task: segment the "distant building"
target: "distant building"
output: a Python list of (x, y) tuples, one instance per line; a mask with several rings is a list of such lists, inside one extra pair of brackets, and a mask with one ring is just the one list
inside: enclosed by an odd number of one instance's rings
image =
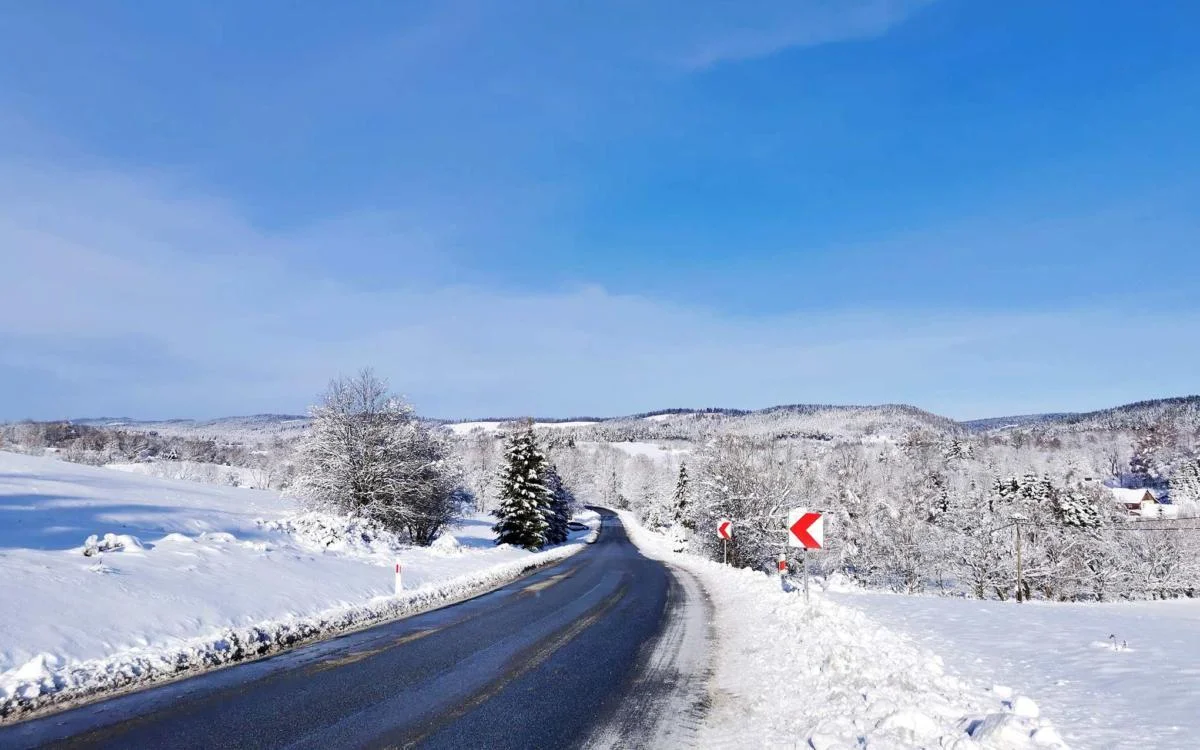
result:
[(1116, 502), (1130, 515), (1153, 518), (1165, 518), (1177, 516), (1177, 508), (1165, 502), (1158, 491), (1146, 488), (1127, 489), (1123, 488), (1110, 488)]

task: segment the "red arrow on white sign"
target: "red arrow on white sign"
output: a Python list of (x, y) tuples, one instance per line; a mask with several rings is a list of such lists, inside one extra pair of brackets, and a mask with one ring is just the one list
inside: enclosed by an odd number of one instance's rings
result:
[(717, 527), (717, 534), (723, 539), (728, 540), (732, 540), (732, 521), (728, 519), (719, 519)]
[(803, 508), (793, 508), (788, 512), (787, 526), (789, 534), (788, 539), (789, 546), (810, 549), (823, 549), (823, 517), (821, 513), (810, 512)]

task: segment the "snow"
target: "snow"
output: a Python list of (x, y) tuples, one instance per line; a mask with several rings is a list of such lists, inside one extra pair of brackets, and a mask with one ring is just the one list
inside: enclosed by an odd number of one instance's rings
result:
[[(1145, 601), (1097, 604), (1032, 602), (1021, 603), (862, 592), (831, 594), (833, 600), (863, 610), (926, 645), (937, 648), (950, 667), (979, 674), (992, 681), (1011, 686), (1040, 704), (1042, 712), (1072, 746), (1091, 748), (1194, 748), (1200, 735), (1200, 600)], [(1019, 697), (1012, 701), (1015, 713), (1032, 710)]]
[(1149, 490), (1143, 488), (1139, 489), (1117, 488), (1110, 488), (1110, 491), (1113, 495), (1116, 501), (1125, 504), (1140, 504), (1146, 497)]
[(631, 457), (644, 456), (654, 459), (663, 459), (673, 456), (687, 455), (691, 453), (691, 448), (673, 448), (650, 442), (609, 442), (601, 443), (585, 441), (581, 441), (577, 444), (581, 447), (594, 448), (604, 445), (620, 451)]
[[(560, 559), (579, 550), (589, 532), (575, 532), (568, 544), (535, 553), (493, 543), (492, 518), (478, 514), (449, 532), (454, 538), (424, 549), (403, 546), (371, 529), (319, 514), (295, 514), (293, 502), (276, 493), (155, 478), (0, 451), (0, 609), (6, 613), (0, 620), (0, 719), (56, 701), (271, 652), (294, 643), (455, 600), (510, 580), (531, 566)], [(395, 560), (403, 564), (406, 597), (393, 597)], [(584, 522), (596, 527), (599, 519), (592, 514)]]
[[(499, 421), (477, 421), (448, 424), (449, 429), (456, 435), (465, 435), (477, 430), (492, 433), (499, 431), (505, 425), (511, 422)], [(569, 428), (590, 426), (598, 423), (593, 421), (573, 421), (571, 422), (535, 422), (533, 426), (537, 429), (554, 428)]]
[(221, 465), (212, 463), (176, 460), (158, 460), (150, 462), (128, 463), (110, 463), (104, 468), (147, 476), (168, 479), (177, 479), (257, 489), (268, 489), (270, 475), (266, 472), (250, 468)]
[(811, 604), (776, 575), (722, 565), (691, 555), (672, 552), (673, 541), (640, 527), (630, 513), (620, 513), (633, 541), (646, 553), (696, 575), (711, 598), (715, 612), (716, 643), (711, 707), (696, 744), (701, 747), (807, 747), (819, 750), (842, 748), (993, 748), (1005, 750), (1040, 747), (1065, 747), (1048, 719), (1038, 717), (1037, 706), (1029, 696), (987, 690), (985, 684), (946, 669), (938, 655), (859, 610), (814, 591)]
[(465, 435), (477, 430), (481, 430), (489, 433), (498, 432), (503, 422), (463, 422), (448, 425), (448, 427), (455, 435)]

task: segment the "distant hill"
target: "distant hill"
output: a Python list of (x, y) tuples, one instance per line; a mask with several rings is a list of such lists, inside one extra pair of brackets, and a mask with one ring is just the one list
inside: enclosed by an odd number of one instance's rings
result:
[[(576, 439), (619, 442), (642, 441), (695, 440), (713, 432), (826, 440), (841, 439), (898, 438), (917, 430), (945, 435), (967, 432), (979, 434), (1019, 429), (1046, 432), (1084, 432), (1092, 430), (1134, 430), (1165, 421), (1181, 429), (1200, 430), (1200, 395), (1143, 401), (1086, 413), (1051, 413), (998, 417), (959, 422), (909, 405), (897, 404), (862, 406), (807, 404), (780, 405), (757, 410), (716, 407), (664, 409), (619, 417), (536, 417), (535, 422), (548, 426), (553, 425)], [(212, 437), (258, 441), (275, 436), (294, 437), (308, 428), (309, 417), (298, 415), (263, 414), (206, 420), (175, 419), (154, 421), (107, 417), (72, 420), (77, 424), (191, 437)], [(468, 420), (435, 420), (455, 427), (462, 434), (475, 427), (511, 422), (514, 416)]]
[(142, 420), (108, 417), (77, 419), (71, 421), (77, 424), (95, 427), (157, 433), (162, 435), (186, 437), (230, 438), (237, 437), (262, 439), (276, 435), (287, 437), (298, 434), (307, 429), (310, 420), (307, 416), (272, 414), (226, 417), (209, 420), (175, 419), (163, 420)]
[(1028, 427), (1055, 421), (1073, 415), (1069, 413), (1054, 413), (1050, 414), (1038, 414), (997, 417), (965, 421), (960, 423), (971, 432), (986, 432), (1013, 428)]

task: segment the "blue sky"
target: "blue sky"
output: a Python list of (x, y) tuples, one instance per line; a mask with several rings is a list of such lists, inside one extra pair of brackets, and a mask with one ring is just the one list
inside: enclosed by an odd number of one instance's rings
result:
[(331, 376), (371, 364), (424, 413), (439, 416), (616, 414), (676, 406), (907, 402), (957, 418), (1095, 408), (1138, 399), (1200, 391), (1200, 138), (1200, 49), (1193, 43), (1200, 7), (1190, 3), (921, 0), (505, 2), (207, 2), (7, 3), (0, 26), (0, 394), (0, 419), (109, 415), (159, 417), (302, 411)]

